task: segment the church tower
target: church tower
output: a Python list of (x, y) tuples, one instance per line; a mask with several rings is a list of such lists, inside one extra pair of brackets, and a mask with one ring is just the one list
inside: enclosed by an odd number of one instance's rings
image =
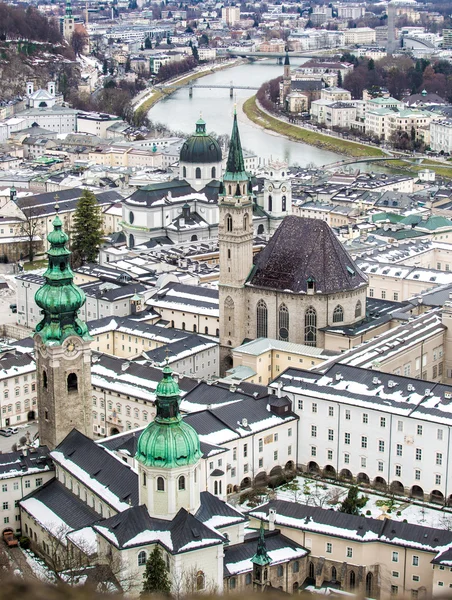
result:
[(287, 48), (284, 63), (284, 69), (282, 85), (282, 97), (281, 104), (284, 110), (288, 109), (287, 102), (288, 104), (287, 97), (290, 93), (291, 89), (291, 76), (290, 63), (289, 56)]
[(139, 437), (135, 458), (137, 462), (139, 478), (139, 503), (146, 505), (150, 516), (163, 519), (172, 520), (182, 507), (192, 514), (196, 513), (200, 506), (201, 476), (200, 460), (202, 456), (198, 434), (191, 426), (183, 421), (179, 410), (180, 400), (180, 389), (172, 374), (171, 368), (167, 364), (163, 370), (163, 377), (156, 389), (156, 419), (148, 425)]
[(262, 520), (261, 522), (260, 531), (256, 554), (251, 559), (253, 566), (253, 586), (255, 591), (262, 593), (269, 584), (269, 565), (271, 564), (271, 560), (266, 548), (265, 533)]
[(61, 22), (61, 27), (62, 31), (61, 32), (63, 36), (66, 41), (70, 42), (75, 29), (75, 22), (72, 10), (71, 0), (66, 0), (65, 14)]
[(226, 169), (219, 191), (219, 259), (220, 263), (219, 286), (220, 326), (220, 362), (222, 372), (231, 366), (231, 350), (242, 343), (246, 335), (246, 303), (244, 286), (253, 265), (253, 201), (251, 179), (245, 168), (237, 121), (237, 115), (235, 111)]
[(36, 292), (35, 299), (36, 303), (41, 309), (43, 317), (36, 327), (34, 338), (38, 388), (39, 438), (41, 444), (54, 449), (74, 427), (88, 437), (93, 437), (92, 416), (91, 369), (91, 338), (86, 324), (78, 318), (78, 313), (85, 300), (85, 295), (73, 282), (73, 273), (69, 264), (70, 252), (66, 247), (68, 237), (62, 229), (62, 223), (57, 211), (53, 224), (54, 229), (49, 234), (48, 267), (44, 274), (45, 284)]

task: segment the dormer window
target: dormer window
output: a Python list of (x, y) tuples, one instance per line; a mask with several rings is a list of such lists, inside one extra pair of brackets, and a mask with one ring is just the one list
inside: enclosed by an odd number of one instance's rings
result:
[(315, 280), (313, 277), (309, 277), (307, 280), (307, 290), (313, 292), (315, 291)]

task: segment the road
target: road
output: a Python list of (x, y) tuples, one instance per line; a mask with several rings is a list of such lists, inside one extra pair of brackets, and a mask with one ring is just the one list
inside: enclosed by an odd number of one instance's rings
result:
[(3, 453), (11, 451), (12, 446), (16, 443), (18, 443), (20, 438), (24, 436), (29, 432), (30, 433), (30, 437), (32, 440), (34, 436), (38, 429), (38, 426), (36, 422), (32, 422), (32, 423), (24, 425), (18, 425), (19, 429), (18, 433), (14, 434), (9, 437), (0, 436), (0, 452)]

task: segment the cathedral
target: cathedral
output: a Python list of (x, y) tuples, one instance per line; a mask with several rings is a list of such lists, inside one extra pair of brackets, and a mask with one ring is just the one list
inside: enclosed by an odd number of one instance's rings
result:
[(313, 346), (323, 347), (323, 327), (352, 325), (362, 320), (366, 310), (367, 278), (355, 264), (327, 224), (321, 220), (307, 219), (292, 215), (284, 216), (287, 209), (285, 186), (276, 191), (274, 183), (269, 182), (263, 192), (265, 204), (273, 203), (273, 196), (279, 200), (277, 206), (271, 206), (282, 220), (265, 248), (253, 258), (253, 209), (255, 205), (251, 177), (245, 170), (237, 119), (235, 114), (227, 164), (219, 192), (219, 239), (220, 261), (219, 293), (220, 315), (220, 340), (223, 370), (231, 367), (231, 350), (242, 344), (245, 339), (269, 338)]

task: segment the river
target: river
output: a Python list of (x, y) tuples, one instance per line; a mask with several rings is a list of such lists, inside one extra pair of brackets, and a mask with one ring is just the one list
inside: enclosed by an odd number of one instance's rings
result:
[[(229, 89), (193, 89), (193, 98), (189, 98), (188, 88), (182, 88), (156, 104), (149, 112), (149, 117), (152, 121), (163, 123), (173, 131), (181, 131), (187, 134), (194, 132), (196, 121), (201, 113), (207, 125), (207, 131), (219, 134), (230, 134), (232, 125), (232, 115), (235, 101), (239, 108), (246, 99), (256, 92), (251, 90), (235, 90), (235, 98), (230, 98)], [(316, 148), (303, 143), (291, 141), (274, 133), (261, 129), (248, 120), (242, 111), (238, 109), (238, 114), (242, 146), (264, 159), (283, 160), (289, 163), (304, 166), (311, 163), (321, 166), (343, 158), (343, 156)], [(247, 63), (217, 72), (199, 79), (195, 82), (204, 85), (228, 85), (232, 81), (237, 85), (258, 87), (264, 82), (282, 75), (284, 66), (276, 64), (275, 59)], [(292, 63), (294, 67), (301, 64), (308, 59), (294, 59)]]

